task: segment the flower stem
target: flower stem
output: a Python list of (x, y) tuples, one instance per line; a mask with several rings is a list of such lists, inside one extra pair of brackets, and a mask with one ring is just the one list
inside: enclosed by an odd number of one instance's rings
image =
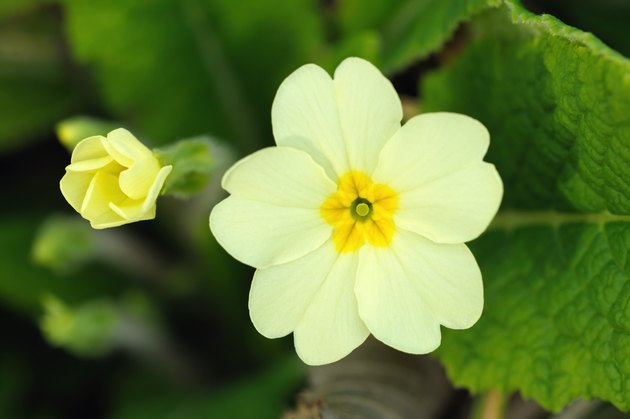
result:
[(503, 419), (505, 416), (505, 411), (507, 403), (507, 398), (505, 394), (496, 390), (490, 390), (476, 399), (473, 406), (473, 410), (471, 415), (471, 419)]

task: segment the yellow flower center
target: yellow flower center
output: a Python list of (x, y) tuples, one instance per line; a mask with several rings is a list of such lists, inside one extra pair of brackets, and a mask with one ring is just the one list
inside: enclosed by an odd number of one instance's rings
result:
[(326, 222), (334, 227), (333, 240), (339, 253), (356, 251), (367, 242), (372, 245), (383, 247), (389, 245), (396, 230), (393, 219), (393, 215), (398, 207), (398, 194), (387, 185), (373, 183), (369, 176), (359, 171), (350, 171), (339, 178), (337, 191), (330, 195), (323, 203), (319, 212)]

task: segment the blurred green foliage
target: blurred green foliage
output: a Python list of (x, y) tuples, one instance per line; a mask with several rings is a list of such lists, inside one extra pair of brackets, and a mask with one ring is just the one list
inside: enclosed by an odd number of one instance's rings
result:
[(113, 345), (116, 326), (119, 320), (118, 313), (113, 305), (105, 301), (95, 301), (87, 303), (75, 309), (69, 307), (55, 296), (49, 295), (43, 298), (44, 315), (41, 321), (41, 328), (51, 344), (65, 348), (80, 356), (99, 356), (108, 352)]
[(38, 232), (32, 245), (32, 258), (34, 263), (62, 274), (68, 274), (74, 272), (82, 266), (96, 258), (98, 250), (96, 246), (93, 230), (80, 217), (72, 216), (53, 216), (46, 220)]
[(46, 134), (60, 118), (78, 109), (81, 101), (81, 93), (73, 79), (70, 66), (64, 60), (64, 54), (58, 18), (54, 15), (37, 7), (42, 1), (18, 1), (13, 0), (0, 2), (0, 107), (2, 114), (0, 128), (0, 152), (23, 146)]
[[(487, 311), (476, 329), (446, 333), (440, 356), (455, 381), (477, 391), (489, 388), (517, 389), (555, 410), (576, 397), (599, 397), (627, 408), (628, 295), (628, 221), (622, 218), (609, 225), (591, 223), (604, 209), (628, 217), (628, 180), (628, 61), (593, 38), (548, 17), (536, 19), (520, 9), (510, 18), (501, 0), (279, 0), (275, 1), (187, 0), (5, 0), (0, 3), (0, 159), (5, 192), (0, 211), (0, 323), (6, 332), (0, 352), (0, 418), (228, 418), (277, 418), (305, 380), (305, 370), (297, 362), (289, 341), (269, 341), (256, 334), (247, 316), (247, 295), (251, 270), (232, 260), (211, 237), (206, 224), (210, 208), (222, 197), (216, 176), (233, 158), (228, 149), (243, 154), (272, 144), (269, 108), (281, 80), (300, 65), (313, 61), (330, 71), (347, 56), (355, 55), (370, 59), (392, 78), (399, 92), (413, 96), (419, 90), (422, 109), (462, 111), (483, 120), (494, 137), (489, 155), (506, 181), (506, 206), (546, 226), (509, 232), (516, 219), (504, 212), (494, 231), (473, 244), (487, 282)], [(189, 159), (181, 179), (195, 180), (195, 198), (162, 200), (155, 222), (131, 225), (113, 233), (85, 230), (81, 219), (50, 215), (71, 211), (56, 188), (70, 157), (53, 135), (56, 123), (65, 146), (89, 135), (104, 134), (118, 123), (164, 153), (164, 159)], [(589, 30), (622, 53), (628, 54), (627, 7), (616, 1), (543, 2), (527, 1), (531, 10), (553, 12), (580, 28)], [(573, 211), (589, 220), (559, 229), (543, 210)], [(224, 143), (224, 149), (196, 140), (176, 144), (177, 139), (210, 137)], [(129, 290), (139, 290), (142, 297), (128, 303)], [(581, 314), (594, 312), (592, 325)]]
[(380, 48), (376, 63), (387, 73), (398, 71), (413, 63), (416, 59), (437, 51), (453, 34), (459, 23), (469, 19), (484, 9), (499, 6), (502, 0), (465, 0), (457, 1), (423, 0), (416, 1), (402, 0), (387, 1), (377, 0), (348, 0), (340, 2), (339, 17), (340, 26), (344, 33), (353, 33), (358, 31), (373, 30), (381, 34)]

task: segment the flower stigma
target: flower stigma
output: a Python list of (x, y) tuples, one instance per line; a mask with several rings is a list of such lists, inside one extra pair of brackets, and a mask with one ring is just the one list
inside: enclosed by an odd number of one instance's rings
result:
[(381, 247), (388, 246), (396, 230), (393, 219), (393, 215), (398, 207), (398, 194), (387, 185), (374, 183), (367, 174), (357, 171), (350, 171), (339, 178), (337, 191), (332, 194), (325, 200), (320, 209), (320, 214), (328, 224), (333, 226), (333, 241), (338, 251), (343, 253), (356, 251), (367, 243), (374, 246)]
[(371, 203), (361, 198), (359, 198), (353, 203), (354, 207), (354, 214), (360, 219), (362, 219), (367, 217), (371, 210)]

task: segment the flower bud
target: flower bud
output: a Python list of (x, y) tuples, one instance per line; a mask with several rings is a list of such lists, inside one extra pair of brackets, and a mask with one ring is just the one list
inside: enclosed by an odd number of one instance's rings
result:
[(75, 215), (69, 216), (61, 216), (55, 215), (48, 218), (39, 229), (34, 241), (32, 249), (32, 257), (34, 262), (50, 269), (61, 275), (72, 273), (85, 264), (95, 259), (99, 255), (94, 231), (85, 222)]
[(120, 317), (117, 307), (111, 302), (107, 300), (90, 301), (76, 307), (70, 307), (54, 295), (49, 295), (44, 298), (43, 303), (44, 315), (39, 323), (44, 335), (50, 343), (56, 346), (63, 347), (75, 354), (82, 356), (99, 356), (107, 353), (113, 349), (116, 343), (116, 331), (120, 322)]
[(86, 138), (116, 129), (118, 125), (112, 122), (86, 116), (80, 115), (63, 120), (56, 125), (56, 132), (59, 140), (64, 147), (71, 153), (78, 143), (82, 140)]
[(107, 137), (99, 136), (89, 137), (78, 143), (72, 154), (70, 165), (66, 167), (66, 173), (60, 183), (61, 192), (68, 202), (84, 218), (90, 221), (92, 228), (99, 229), (113, 227), (133, 222), (155, 218), (156, 200), (166, 179), (172, 169), (171, 165), (162, 167), (153, 152), (136, 139), (129, 131), (119, 128), (109, 133)]

